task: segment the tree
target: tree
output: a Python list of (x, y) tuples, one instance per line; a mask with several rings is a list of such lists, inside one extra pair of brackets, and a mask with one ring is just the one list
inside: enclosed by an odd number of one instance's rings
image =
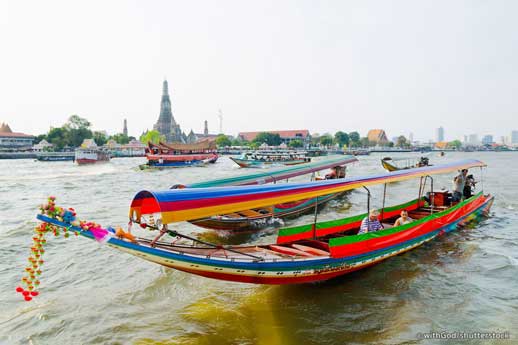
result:
[(231, 142), (231, 146), (244, 146), (246, 142), (246, 141), (241, 140), (238, 136), (238, 138), (234, 138)]
[(93, 134), (91, 130), (85, 127), (77, 128), (70, 128), (65, 125), (65, 126), (62, 127), (66, 130), (67, 134), (67, 145), (74, 147), (78, 147), (79, 146), (83, 143), (84, 139), (89, 139), (93, 137)]
[(370, 141), (369, 141), (367, 137), (363, 137), (361, 138), (360, 138), (358, 143), (363, 147), (367, 147), (372, 146)]
[(227, 136), (223, 134), (219, 134), (216, 138), (216, 143), (218, 147), (226, 147), (231, 146), (232, 142), (231, 141)]
[(253, 142), (261, 144), (265, 143), (269, 146), (277, 146), (281, 144), (281, 139), (279, 134), (275, 134), (266, 132), (261, 132), (263, 133), (259, 133), (253, 141)]
[(454, 148), (457, 150), (459, 150), (462, 146), (462, 144), (460, 140), (456, 140), (449, 142), (447, 145), (447, 147)]
[(128, 136), (122, 133), (119, 133), (109, 137), (109, 139), (113, 140), (119, 144), (123, 145), (129, 143), (130, 139)]
[(80, 129), (84, 128), (88, 129), (91, 127), (91, 123), (88, 120), (77, 115), (71, 115), (68, 120), (65, 126), (71, 129)]
[(47, 136), (47, 141), (52, 144), (56, 147), (56, 149), (60, 150), (67, 146), (67, 139), (66, 137), (68, 134), (66, 129), (62, 127), (57, 127), (55, 128), (51, 128), (48, 133)]
[(401, 135), (397, 138), (396, 144), (395, 146), (400, 148), (407, 147), (409, 145), (405, 136)]
[(288, 145), (291, 148), (300, 148), (304, 146), (303, 142), (301, 140), (297, 139), (290, 141)]
[(349, 133), (349, 140), (352, 146), (359, 146), (360, 144), (360, 136), (358, 132), (354, 131)]
[(339, 131), (334, 134), (335, 143), (336, 143), (341, 147), (343, 147), (345, 145), (349, 145), (349, 143), (350, 139), (348, 134), (344, 132), (340, 131)]
[(165, 141), (165, 136), (160, 134), (157, 130), (152, 130), (146, 132), (142, 134), (139, 140), (143, 143), (147, 145), (149, 141), (150, 142), (157, 144), (161, 141)]
[(47, 139), (47, 135), (45, 134), (41, 134), (37, 136), (36, 136), (33, 142), (34, 144), (38, 144), (40, 142), (44, 139), (46, 140)]
[(329, 146), (333, 144), (333, 138), (329, 135), (324, 135), (320, 137), (320, 144), (324, 146)]
[(98, 146), (102, 146), (106, 144), (108, 140), (108, 138), (104, 133), (96, 131), (97, 132), (93, 132), (93, 138), (95, 142)]

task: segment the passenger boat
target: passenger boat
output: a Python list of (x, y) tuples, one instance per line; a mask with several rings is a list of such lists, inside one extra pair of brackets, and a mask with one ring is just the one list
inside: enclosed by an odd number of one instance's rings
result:
[(109, 152), (103, 150), (98, 148), (78, 148), (75, 152), (75, 160), (79, 165), (99, 163), (107, 162), (110, 160), (110, 156)]
[(286, 151), (256, 151), (252, 152), (246, 152), (237, 158), (233, 157), (228, 157), (242, 168), (262, 168), (274, 166), (289, 165), (295, 165), (310, 162), (312, 158), (306, 157), (306, 152)]
[[(427, 180), (433, 181), (432, 176), (436, 174), (454, 173), (461, 169), (482, 168), (485, 164), (477, 160), (469, 159), (447, 164), (416, 168), (382, 174), (317, 182), (208, 188), (176, 189), (156, 192), (142, 191), (136, 194), (130, 208), (129, 219), (144, 228), (160, 231), (154, 239), (139, 238), (120, 229), (103, 229), (100, 225), (78, 221), (71, 211), (55, 206), (53, 197), (42, 209), (42, 213), (36, 217), (43, 223), (39, 228), (43, 234), (60, 228), (103, 242), (112, 247), (146, 260), (186, 272), (206, 277), (230, 281), (263, 284), (287, 284), (311, 282), (325, 280), (373, 265), (396, 255), (406, 252), (488, 214), (494, 199), (491, 195), (481, 192), (468, 199), (452, 205), (445, 198), (442, 203), (436, 203), (432, 182), (428, 202), (423, 197)], [(357, 234), (360, 223), (369, 212), (370, 198), (367, 199), (367, 213), (332, 221), (320, 222), (280, 230), (276, 243), (255, 245), (225, 246), (204, 242), (168, 228), (168, 224), (220, 214), (337, 193), (352, 189), (384, 184), (417, 178), (421, 180), (418, 198), (399, 205), (381, 208), (381, 222), (390, 224), (404, 208), (415, 221), (395, 228), (387, 224), (383, 230), (361, 234)], [(162, 240), (165, 235), (173, 236), (173, 240)], [(190, 242), (177, 241), (180, 236)]]
[[(305, 214), (317, 212), (330, 201), (341, 197), (345, 192), (340, 193), (334, 193), (316, 198), (311, 198), (263, 207), (239, 211), (190, 221), (191, 223), (201, 227), (217, 230), (224, 230), (237, 232), (258, 230), (268, 227), (279, 227), (284, 225), (284, 219), (293, 219)], [(249, 182), (261, 181), (261, 184), (271, 182), (281, 181), (288, 178), (316, 172), (330, 168), (332, 172), (323, 177), (315, 177), (319, 180), (338, 178), (346, 178), (346, 165), (359, 161), (354, 156), (342, 156), (338, 158), (327, 159), (316, 162), (302, 164), (275, 170), (270, 170), (266, 173), (255, 173), (255, 174), (204, 182), (190, 185), (189, 188), (209, 187), (227, 185), (244, 185), (257, 184)], [(180, 188), (185, 187), (176, 185), (172, 188)]]
[(39, 161), (49, 162), (60, 161), (74, 161), (75, 159), (75, 152), (38, 152), (36, 158)]
[(103, 149), (99, 148), (93, 139), (84, 139), (84, 140), (80, 147), (75, 150), (75, 160), (79, 165), (99, 163), (108, 162), (111, 157), (108, 151)]
[(214, 163), (218, 160), (218, 155), (216, 152), (216, 145), (215, 141), (206, 140), (192, 144), (172, 143), (168, 144), (160, 142), (158, 145), (149, 142), (148, 145), (149, 152), (146, 156), (148, 163), (140, 166), (141, 169), (145, 169), (150, 167), (163, 168), (197, 166), (204, 165), (208, 163)]
[(400, 158), (394, 159), (390, 157), (384, 157), (381, 161), (383, 168), (390, 172), (394, 171), (414, 168), (419, 167), (430, 166), (429, 162), (429, 158), (424, 156), (417, 158)]

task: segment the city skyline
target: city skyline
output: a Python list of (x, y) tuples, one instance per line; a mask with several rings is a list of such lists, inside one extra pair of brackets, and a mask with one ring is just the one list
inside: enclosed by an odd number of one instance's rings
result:
[(245, 3), (231, 1), (191, 3), (177, 1), (136, 4), (116, 0), (108, 3), (96, 1), (74, 5), (65, 1), (56, 0), (28, 5), (8, 0), (0, 4), (0, 35), (5, 53), (0, 56), (0, 93), (4, 96), (0, 106), (0, 121), (9, 123), (16, 131), (37, 134), (62, 125), (72, 113), (90, 119), (94, 128), (119, 132), (122, 117), (128, 119), (129, 133), (136, 136), (146, 129), (152, 129), (159, 111), (157, 87), (166, 75), (170, 83), (172, 105), (176, 120), (187, 131), (203, 132), (203, 120), (207, 120), (212, 133), (219, 127), (218, 108), (224, 113), (224, 132), (234, 135), (241, 131), (281, 130), (293, 127), (293, 123), (317, 133), (357, 130), (364, 135), (372, 128), (384, 128), (390, 136), (414, 134), (414, 140), (427, 141), (434, 138), (433, 129), (441, 125), (446, 129), (446, 140), (458, 139), (467, 134), (507, 136), (510, 128), (517, 128), (513, 92), (518, 82), (518, 53), (511, 44), (517, 35), (512, 26), (518, 3), (433, 2), (358, 3), (336, 2), (331, 6), (297, 1)]

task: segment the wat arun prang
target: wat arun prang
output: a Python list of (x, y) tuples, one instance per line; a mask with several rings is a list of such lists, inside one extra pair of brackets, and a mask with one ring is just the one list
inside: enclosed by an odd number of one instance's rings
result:
[(182, 132), (180, 127), (175, 121), (172, 112), (171, 107), (171, 103), (168, 90), (168, 84), (167, 80), (164, 80), (163, 85), (163, 91), (161, 101), (161, 105), (159, 119), (152, 129), (156, 130), (166, 137), (166, 142), (179, 142), (183, 143), (187, 142), (187, 136)]

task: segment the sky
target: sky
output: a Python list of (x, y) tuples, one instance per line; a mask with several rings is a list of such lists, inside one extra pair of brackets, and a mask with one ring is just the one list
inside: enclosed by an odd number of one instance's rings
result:
[(447, 141), (460, 138), (465, 134), (492, 134), (497, 138), (518, 128), (517, 104), (518, 76), (518, 2), (494, 0), (416, 1), (285, 1), (281, 0), (155, 1), (73, 1), (67, 0), (21, 1), (0, 0), (0, 122), (7, 122), (14, 131), (35, 134), (45, 133), (52, 126), (61, 126), (72, 113), (91, 120), (94, 129), (116, 133), (122, 131), (123, 118), (127, 118), (129, 133), (135, 136), (152, 127), (159, 115), (162, 80), (168, 79), (174, 117), (184, 131), (203, 132), (203, 120), (208, 120), (210, 133), (219, 132), (218, 109), (223, 110), (223, 132), (234, 135), (241, 131), (308, 129), (314, 133), (358, 130), (363, 137), (370, 128), (384, 128), (389, 138), (412, 132), (415, 140), (433, 140), (436, 127), (444, 126)]

